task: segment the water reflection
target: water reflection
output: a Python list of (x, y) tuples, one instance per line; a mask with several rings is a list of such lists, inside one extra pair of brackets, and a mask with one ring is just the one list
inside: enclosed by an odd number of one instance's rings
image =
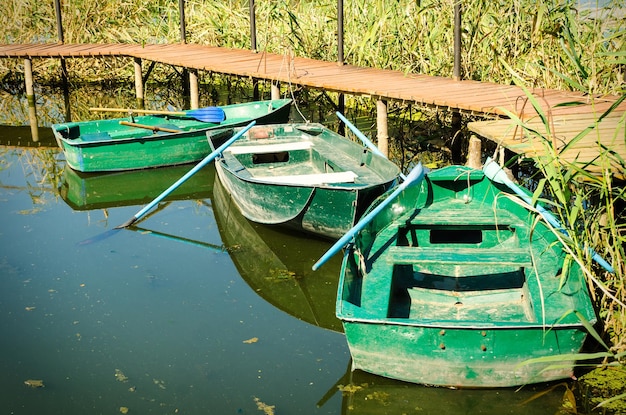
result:
[(520, 389), (500, 389), (496, 390), (464, 389), (457, 390), (416, 385), (375, 376), (358, 370), (353, 372), (348, 369), (343, 377), (334, 385), (342, 396), (342, 415), (391, 415), (416, 413), (423, 414), (487, 414), (491, 415), (500, 414), (518, 415), (537, 414), (556, 414), (560, 408), (565, 388), (564, 384), (526, 386)]
[(272, 305), (299, 319), (320, 327), (336, 331), (343, 331), (340, 321), (335, 317), (334, 308), (340, 263), (339, 255), (323, 269), (313, 272), (310, 267), (330, 246), (329, 242), (300, 234), (288, 233), (278, 228), (252, 223), (242, 216), (228, 193), (217, 178), (213, 190), (213, 200), (215, 207), (216, 219), (222, 239), (241, 276), (254, 291)]
[[(150, 202), (190, 170), (193, 166), (189, 165), (101, 174), (76, 172), (66, 164), (62, 174), (61, 184), (58, 190), (60, 195), (65, 202), (75, 210), (87, 210), (145, 204)], [(190, 178), (168, 196), (167, 200), (206, 199), (211, 197), (215, 174), (214, 166), (210, 166), (201, 170)]]

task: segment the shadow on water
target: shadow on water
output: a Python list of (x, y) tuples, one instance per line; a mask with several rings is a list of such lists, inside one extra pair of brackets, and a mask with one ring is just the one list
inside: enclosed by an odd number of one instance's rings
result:
[[(120, 413), (120, 408), (129, 407), (129, 413), (242, 414), (262, 413), (260, 403), (275, 407), (275, 413), (306, 414), (555, 414), (563, 394), (561, 389), (543, 385), (511, 390), (459, 391), (408, 384), (349, 370), (349, 355), (340, 323), (334, 315), (340, 255), (314, 273), (310, 268), (332, 243), (249, 222), (241, 216), (215, 176), (213, 166), (209, 166), (187, 181), (136, 226), (113, 233), (111, 228), (129, 217), (188, 171), (189, 166), (105, 174), (79, 174), (66, 167), (61, 154), (56, 150), (51, 174), (39, 174), (49, 166), (21, 163), (26, 154), (51, 150), (22, 144), (29, 127), (0, 127), (2, 163), (0, 167), (0, 328), (3, 334), (0, 343), (0, 400), (7, 413), (22, 414), (46, 413)], [(44, 388), (31, 388), (23, 383), (27, 380), (43, 380)], [(47, 129), (40, 129), (38, 146), (46, 141)], [(31, 196), (45, 191), (45, 199)], [(548, 392), (532, 400), (540, 391)]]

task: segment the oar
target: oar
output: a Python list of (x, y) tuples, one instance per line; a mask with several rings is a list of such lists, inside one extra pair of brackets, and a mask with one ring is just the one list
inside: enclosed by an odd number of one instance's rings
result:
[[(511, 181), (504, 171), (495, 161), (488, 157), (483, 167), (483, 171), (486, 177), (497, 183), (506, 185), (508, 187), (528, 204), (533, 205), (531, 197), (521, 188)], [(547, 210), (541, 205), (537, 203), (534, 207), (548, 223), (566, 235), (568, 234), (559, 221)], [(590, 248), (589, 249), (593, 260), (600, 265), (606, 270), (611, 273), (615, 273), (614, 268), (604, 259), (600, 255)]]
[(192, 169), (158, 196), (151, 202), (138, 212), (128, 221), (116, 227), (116, 229), (120, 229), (125, 228), (133, 224), (168, 195), (177, 188), (184, 182), (193, 175), (216, 158), (220, 154), (229, 146), (246, 133), (251, 127), (255, 125), (256, 121), (254, 120), (227, 141), (206, 157)]
[(170, 115), (195, 118), (200, 121), (214, 123), (220, 123), (224, 121), (226, 116), (224, 110), (219, 107), (206, 107), (184, 111), (171, 111), (149, 110), (134, 109), (112, 108), (90, 108), (91, 111), (114, 112), (134, 113), (141, 114), (151, 114)]
[[(350, 129), (370, 150), (374, 153), (382, 157), (387, 158), (378, 148), (378, 147), (371, 142), (360, 130), (348, 120), (339, 112), (336, 112), (336, 114), (341, 121), (350, 128)], [(402, 180), (406, 180), (406, 176), (401, 173), (399, 175)]]
[(365, 216), (361, 218), (357, 224), (356, 224), (345, 234), (314, 264), (312, 268), (315, 271), (351, 241), (356, 234), (366, 227), (369, 222), (388, 205), (393, 202), (396, 197), (410, 185), (417, 184), (423, 180), (424, 176), (424, 170), (420, 162), (406, 177), (404, 181), (394, 189), (392, 193)]
[(134, 123), (125, 121), (120, 121), (119, 124), (122, 125), (138, 128), (148, 129), (153, 131), (154, 132), (159, 132), (159, 131), (171, 133), (177, 133), (182, 132), (182, 130), (174, 129), (163, 127), (154, 126), (143, 124)]

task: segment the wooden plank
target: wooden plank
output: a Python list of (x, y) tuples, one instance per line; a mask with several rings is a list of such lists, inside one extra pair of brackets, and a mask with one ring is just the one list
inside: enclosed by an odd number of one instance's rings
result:
[[(345, 65), (306, 58), (195, 44), (64, 44), (49, 43), (45, 44), (0, 44), (0, 58), (44, 58), (102, 57), (107, 56), (134, 57), (172, 65), (228, 74), (290, 83), (337, 92), (386, 98), (485, 115), (497, 116), (506, 115), (508, 111), (532, 122), (537, 115), (522, 89), (516, 86), (466, 80), (458, 81), (448, 78), (418, 74), (406, 74), (398, 71)], [(591, 123), (617, 100), (616, 96), (588, 96), (574, 92), (535, 88), (531, 90), (543, 111), (553, 119), (557, 144), (561, 140), (561, 146), (585, 128), (584, 121)], [(513, 137), (515, 129), (509, 120), (508, 124), (484, 124), (470, 123), (470, 130), (521, 153), (539, 153), (539, 149), (520, 140)], [(610, 138), (616, 135), (602, 125), (596, 133), (602, 144), (615, 147), (620, 157), (625, 158), (620, 142), (610, 142)], [(596, 143), (584, 141), (575, 145), (573, 150), (598, 148)], [(583, 102), (580, 106), (555, 107), (560, 104), (575, 101)], [(626, 101), (617, 108), (616, 114), (626, 113)], [(619, 138), (624, 136), (623, 124), (616, 133)], [(567, 117), (560, 125), (558, 119), (559, 115)], [(593, 157), (585, 152), (585, 157)]]

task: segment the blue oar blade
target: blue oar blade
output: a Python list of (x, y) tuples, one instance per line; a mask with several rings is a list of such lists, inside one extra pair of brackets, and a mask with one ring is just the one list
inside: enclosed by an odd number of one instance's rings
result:
[(415, 185), (420, 183), (424, 177), (424, 169), (420, 162), (409, 174), (404, 181), (398, 186), (397, 186), (393, 192), (366, 215), (335, 243), (311, 268), (315, 271), (320, 267), (352, 240), (356, 234), (365, 228), (369, 222), (388, 205), (394, 201), (396, 197), (410, 185)]
[(219, 107), (207, 107), (203, 108), (195, 109), (185, 111), (186, 116), (192, 117), (204, 122), (216, 123), (220, 123), (224, 121), (226, 117), (223, 109)]
[[(483, 171), (486, 177), (497, 183), (506, 185), (510, 189), (529, 205), (532, 205), (532, 198), (520, 187), (513, 182), (496, 162), (488, 157), (483, 167)], [(559, 221), (554, 215), (539, 204), (535, 204), (535, 208), (543, 218), (547, 222), (555, 228), (566, 235), (568, 234)], [(592, 249), (588, 248), (589, 253), (592, 255), (592, 259), (610, 273), (614, 274), (615, 272), (614, 268), (608, 262)]]

